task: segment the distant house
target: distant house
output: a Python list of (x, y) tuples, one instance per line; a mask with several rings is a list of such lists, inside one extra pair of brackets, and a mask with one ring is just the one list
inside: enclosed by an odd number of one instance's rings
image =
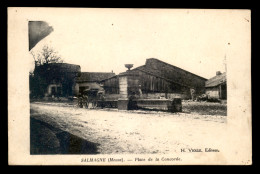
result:
[(206, 94), (207, 94), (209, 98), (220, 99), (227, 99), (227, 92), (226, 77), (226, 73), (222, 73), (219, 71), (217, 71), (215, 76), (211, 78), (207, 81), (206, 81), (205, 85), (206, 89)]
[(118, 76), (113, 76), (107, 79), (102, 80), (106, 94), (120, 94), (119, 83), (119, 76), (125, 74), (123, 73), (131, 74), (130, 77), (128, 87), (129, 94), (131, 93), (139, 95), (143, 98), (158, 98), (162, 97), (169, 98), (180, 98), (187, 99), (191, 98), (191, 90), (193, 90), (198, 94), (203, 94), (205, 91), (205, 85), (206, 79), (190, 72), (182, 69), (175, 66), (162, 61), (155, 58), (150, 58), (146, 60), (146, 64), (119, 74)]
[(34, 74), (33, 78), (30, 79), (30, 89), (32, 96), (43, 97), (48, 97), (57, 96), (64, 97), (73, 96), (75, 92), (74, 90), (75, 86), (75, 81), (76, 77), (80, 75), (81, 69), (79, 65), (70, 64), (64, 63), (50, 63), (48, 64), (41, 65), (35, 67)]
[(111, 72), (81, 72), (81, 74), (76, 80), (76, 84), (75, 88), (76, 94), (82, 93), (85, 89), (96, 89), (103, 90), (99, 82), (104, 79), (111, 78), (109, 77), (115, 76), (115, 73)]

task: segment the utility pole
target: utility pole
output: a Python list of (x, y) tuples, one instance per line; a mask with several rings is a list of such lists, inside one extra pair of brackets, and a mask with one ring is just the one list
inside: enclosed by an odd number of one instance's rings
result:
[(226, 54), (225, 54), (223, 62), (225, 68), (225, 72), (227, 72), (226, 57)]

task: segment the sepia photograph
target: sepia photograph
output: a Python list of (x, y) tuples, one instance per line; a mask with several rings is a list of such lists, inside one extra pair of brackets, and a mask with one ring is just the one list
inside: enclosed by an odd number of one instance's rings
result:
[(250, 10), (176, 9), (160, 9), (66, 8), (23, 8), (13, 7), (8, 9), (8, 114), (9, 164), (58, 165), (214, 165), (252, 165), (251, 98), (251, 66), (251, 25)]

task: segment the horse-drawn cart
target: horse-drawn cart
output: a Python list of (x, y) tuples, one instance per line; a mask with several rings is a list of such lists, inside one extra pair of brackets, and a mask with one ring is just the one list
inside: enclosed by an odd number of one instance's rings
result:
[(89, 108), (96, 108), (97, 106), (98, 100), (100, 100), (102, 95), (103, 95), (103, 92), (98, 90), (99, 89), (87, 89), (82, 92), (82, 93), (78, 98), (78, 103), (79, 107), (84, 108), (82, 107)]

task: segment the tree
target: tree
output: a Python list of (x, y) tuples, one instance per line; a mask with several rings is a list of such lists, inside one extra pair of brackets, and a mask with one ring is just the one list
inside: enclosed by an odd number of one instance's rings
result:
[(42, 52), (40, 52), (36, 54), (32, 51), (31, 52), (32, 55), (34, 59), (35, 65), (36, 66), (38, 66), (51, 63), (61, 63), (64, 61), (61, 58), (54, 49), (48, 46), (49, 45), (44, 45), (41, 51)]
[(55, 50), (47, 45), (43, 46), (42, 50), (36, 53), (35, 53), (32, 51), (30, 52), (33, 57), (35, 65), (35, 68), (33, 72), (30, 72), (29, 76), (30, 92), (30, 97), (43, 97), (50, 82), (49, 78), (52, 77), (47, 70), (45, 72), (46, 66), (44, 66), (52, 63), (62, 63), (63, 61), (60, 56), (59, 56)]

